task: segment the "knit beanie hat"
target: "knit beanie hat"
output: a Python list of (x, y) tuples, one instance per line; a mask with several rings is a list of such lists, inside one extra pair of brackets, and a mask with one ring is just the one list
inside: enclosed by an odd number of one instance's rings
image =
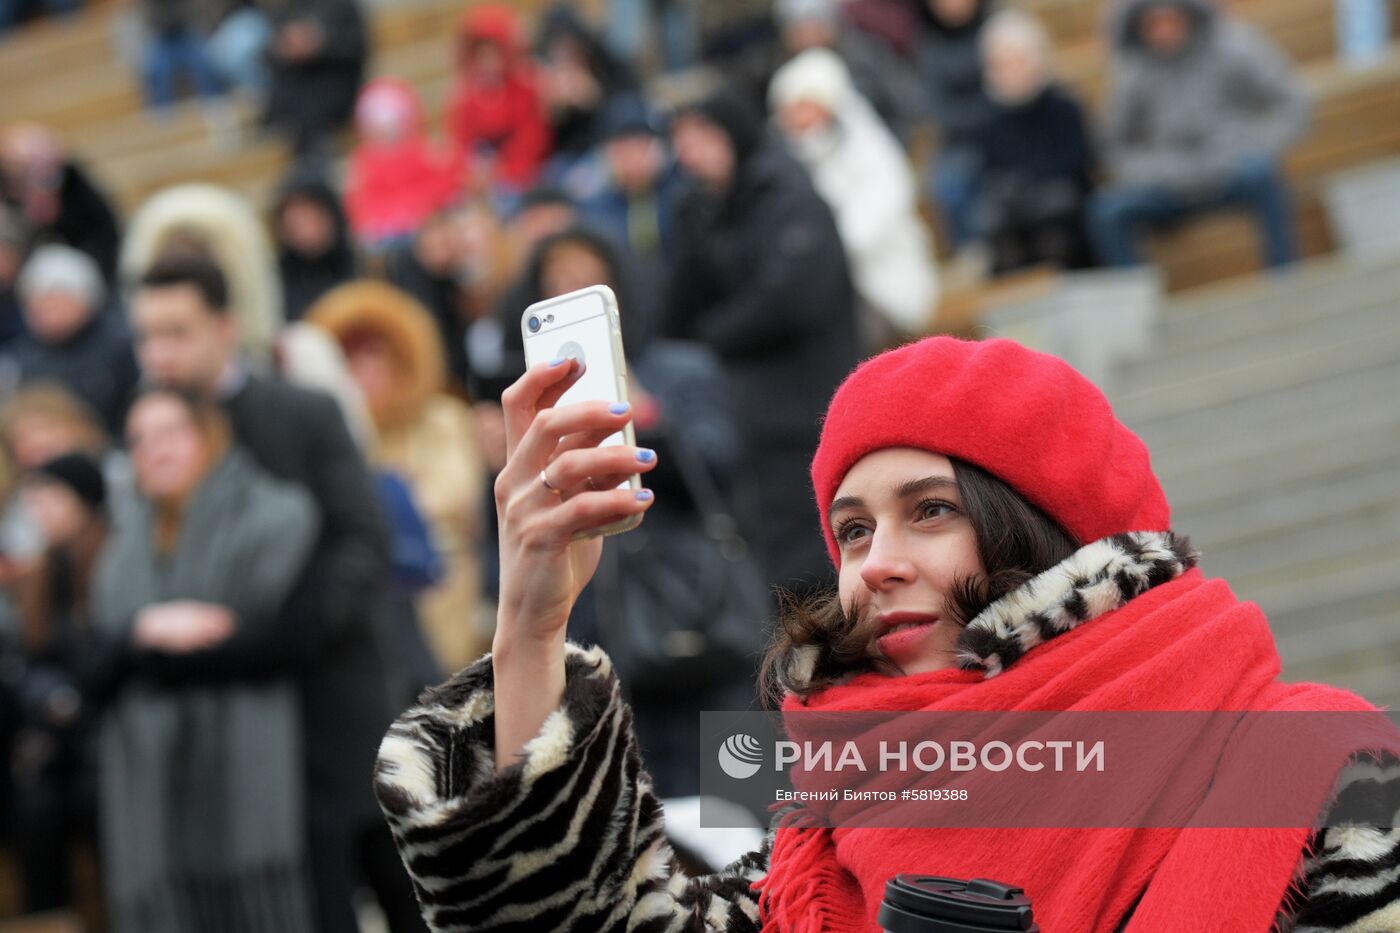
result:
[(837, 25), (840, 20), (840, 9), (839, 0), (777, 0), (774, 6), (775, 17), (782, 28), (789, 28), (795, 24), (812, 21), (833, 25)]
[(49, 291), (62, 291), (78, 296), (91, 308), (101, 304), (105, 297), (105, 288), (99, 267), (90, 256), (74, 248), (62, 244), (50, 243), (38, 247), (20, 272), (16, 288), (21, 296), (27, 299), (33, 295)]
[(814, 102), (831, 114), (841, 113), (855, 92), (848, 68), (837, 53), (825, 48), (813, 48), (802, 52), (777, 70), (770, 83), (769, 92), (770, 109), (776, 111), (802, 101)]
[(1063, 361), (1006, 339), (971, 341), (939, 336), (917, 341), (874, 357), (858, 367), (837, 390), (827, 412), (811, 472), (822, 528), (833, 563), (839, 567), (839, 553), (828, 520), (829, 507), (846, 472), (867, 453), (886, 448), (909, 447), (927, 450), (976, 465), (1011, 486), (1083, 545), (1122, 531), (1169, 531), (1170, 508), (1151, 467), (1148, 449), (1136, 435), (1117, 420), (1101, 390)]
[(81, 453), (69, 453), (53, 458), (36, 468), (35, 473), (42, 477), (66, 485), (92, 512), (100, 511), (105, 503), (106, 485), (100, 467), (93, 458)]

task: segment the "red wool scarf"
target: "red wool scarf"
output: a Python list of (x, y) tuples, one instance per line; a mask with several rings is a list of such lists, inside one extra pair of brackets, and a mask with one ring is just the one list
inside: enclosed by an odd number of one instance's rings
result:
[[(1112, 933), (1141, 894), (1126, 933), (1266, 933), (1299, 868), (1311, 827), (1267, 829), (1192, 828), (805, 828), (785, 825), (777, 831), (767, 877), (757, 882), (765, 933), (873, 933), (886, 881), (904, 871), (968, 878), (986, 877), (1024, 887), (1044, 933)], [(1324, 685), (1279, 683), (1280, 662), (1268, 624), (1258, 606), (1239, 601), (1222, 580), (1205, 580), (1199, 570), (1191, 570), (1035, 648), (993, 678), (978, 670), (951, 669), (895, 678), (867, 673), (801, 701), (789, 696), (784, 711), (845, 711), (1361, 711), (1375, 708), (1356, 695)], [(1290, 774), (1304, 812), (1321, 814), (1328, 805), (1336, 775), (1353, 753), (1377, 749), (1350, 747), (1340, 740), (1302, 774)]]

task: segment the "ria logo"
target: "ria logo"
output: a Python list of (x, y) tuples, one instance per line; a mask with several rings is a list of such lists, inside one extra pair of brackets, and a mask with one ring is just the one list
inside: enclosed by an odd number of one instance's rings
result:
[(740, 733), (730, 736), (721, 746), (718, 753), (718, 761), (725, 774), (734, 779), (747, 779), (757, 773), (761, 767), (763, 759), (762, 747), (758, 740), (747, 734)]

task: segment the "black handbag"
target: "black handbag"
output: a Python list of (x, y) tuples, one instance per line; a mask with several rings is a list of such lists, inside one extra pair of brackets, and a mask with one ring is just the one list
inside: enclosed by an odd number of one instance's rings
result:
[(600, 630), (608, 653), (623, 684), (630, 690), (649, 692), (685, 690), (753, 678), (768, 640), (774, 606), (765, 580), (708, 470), (684, 439), (671, 434), (671, 458), (696, 507), (694, 512), (676, 513), (653, 508), (638, 529), (607, 539), (600, 576)]

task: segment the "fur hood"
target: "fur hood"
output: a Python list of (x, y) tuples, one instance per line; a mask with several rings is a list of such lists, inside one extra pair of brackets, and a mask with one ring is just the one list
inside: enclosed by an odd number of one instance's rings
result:
[(273, 342), (284, 321), (282, 294), (276, 275), (277, 265), (270, 239), (259, 215), (244, 197), (224, 188), (206, 184), (185, 184), (166, 189), (147, 200), (138, 210), (127, 229), (120, 259), (120, 275), (127, 288), (132, 288), (162, 252), (174, 242), (189, 238), (203, 244), (226, 277), (231, 311), (236, 317), (244, 350), (257, 369), (267, 365)]
[(446, 368), (443, 344), (434, 319), (422, 305), (406, 293), (386, 283), (370, 280), (361, 280), (337, 287), (321, 298), (308, 312), (306, 320), (326, 331), (344, 348), (355, 338), (370, 335), (382, 337), (392, 348), (400, 369), (392, 397), (370, 407), (375, 426), (381, 432), (404, 426), (420, 416), (428, 402), (444, 389)]

